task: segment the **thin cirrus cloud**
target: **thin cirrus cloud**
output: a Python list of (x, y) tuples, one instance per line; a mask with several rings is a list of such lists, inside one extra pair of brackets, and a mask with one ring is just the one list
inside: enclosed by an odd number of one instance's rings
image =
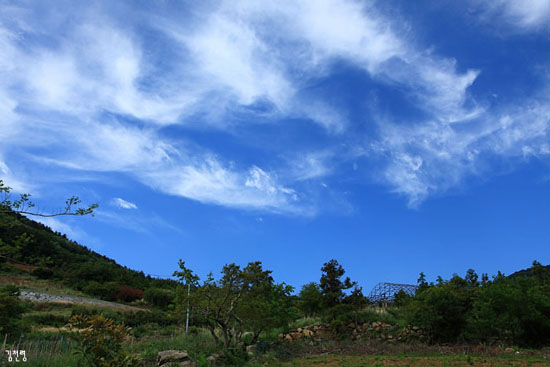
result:
[(138, 208), (136, 204), (125, 200), (121, 198), (116, 198), (112, 199), (112, 204), (120, 208), (125, 209), (136, 209)]
[[(460, 67), (460, 60), (443, 56), (416, 41), (404, 18), (386, 15), (377, 10), (376, 2), (322, 0), (316, 1), (267, 1), (209, 2), (199, 5), (187, 4), (193, 12), (166, 11), (158, 4), (143, 11), (127, 3), (97, 3), (94, 7), (78, 8), (68, 3), (66, 16), (51, 9), (35, 10), (32, 2), (6, 6), (0, 20), (0, 138), (7, 142), (0, 147), (7, 168), (6, 153), (17, 149), (32, 157), (35, 164), (60, 166), (93, 172), (118, 171), (159, 191), (205, 203), (237, 208), (306, 215), (318, 212), (300, 183), (325, 178), (336, 172), (335, 166), (355, 157), (354, 151), (362, 151), (365, 159), (382, 160), (380, 180), (415, 206), (430, 196), (461, 184), (464, 178), (482, 171), (487, 153), (504, 157), (546, 153), (541, 144), (548, 135), (548, 112), (542, 97), (516, 109), (478, 102), (470, 90), (484, 70)], [(375, 123), (377, 131), (360, 142), (349, 128), (354, 122), (345, 110), (310, 89), (311, 84), (333, 77), (342, 61), (356, 68), (374, 84), (396, 90), (423, 118), (408, 122), (374, 116), (365, 118)], [(305, 119), (326, 133), (326, 147), (312, 149), (288, 162), (288, 157), (304, 142), (297, 139), (292, 146), (281, 146), (268, 163), (246, 161), (216, 152), (218, 147), (195, 143), (184, 133), (196, 128), (223, 133), (261, 123), (278, 124), (287, 119)], [(529, 0), (523, 8), (513, 1), (483, 7), (484, 13), (517, 19), (524, 27), (538, 27), (547, 18), (538, 11), (548, 4), (548, 0)], [(181, 136), (166, 135), (163, 129), (172, 126), (185, 131)], [(344, 140), (354, 142), (347, 153), (338, 148)], [(245, 110), (247, 119), (238, 118)]]
[(479, 17), (482, 22), (491, 23), (496, 21), (505, 24), (507, 28), (522, 32), (531, 31), (549, 30), (550, 18), (550, 0), (470, 0), (471, 5), (479, 12)]
[(493, 115), (485, 114), (472, 121), (468, 126), (461, 126), (435, 121), (429, 121), (412, 127), (397, 125), (389, 123), (384, 125), (383, 139), (373, 144), (370, 148), (371, 153), (388, 157), (382, 180), (393, 187), (393, 191), (406, 196), (410, 207), (416, 207), (432, 194), (440, 193), (450, 188), (459, 186), (465, 178), (473, 175), (478, 176), (490, 173), (488, 158), (497, 157), (504, 159), (524, 158), (533, 156), (546, 157), (550, 154), (550, 104), (537, 102), (523, 107), (502, 111)]

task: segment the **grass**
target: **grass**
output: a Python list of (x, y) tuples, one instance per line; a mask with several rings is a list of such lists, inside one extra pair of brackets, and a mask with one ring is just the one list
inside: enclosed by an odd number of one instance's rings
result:
[(550, 359), (544, 356), (518, 355), (506, 355), (495, 357), (464, 355), (456, 354), (458, 355), (432, 356), (402, 355), (394, 356), (371, 355), (353, 356), (325, 355), (299, 358), (288, 362), (268, 364), (268, 366), (295, 367), (359, 367), (363, 366), (384, 367), (395, 366), (428, 367), (432, 366), (443, 367), (490, 366), (498, 367), (503, 366), (524, 366), (541, 367), (550, 365)]
[[(156, 358), (159, 351), (170, 349), (182, 350), (186, 350), (193, 360), (205, 360), (207, 356), (218, 351), (210, 335), (205, 332), (201, 331), (196, 334), (187, 336), (183, 334), (183, 330), (178, 330), (178, 335), (166, 336), (157, 335), (138, 339), (131, 339), (125, 343), (124, 349), (133, 355), (139, 355), (145, 363), (145, 366), (156, 366)], [(20, 345), (20, 349), (25, 350), (28, 361), (23, 365), (31, 367), (61, 367), (76, 366), (79, 358), (72, 353), (76, 348), (76, 342), (66, 333), (55, 334), (41, 333), (33, 333), (29, 339)]]

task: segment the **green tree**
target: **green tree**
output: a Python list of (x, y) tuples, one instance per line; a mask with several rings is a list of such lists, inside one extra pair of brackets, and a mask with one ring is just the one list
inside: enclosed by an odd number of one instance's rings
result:
[(323, 302), (325, 309), (328, 309), (336, 306), (342, 303), (346, 295), (344, 291), (355, 286), (357, 282), (352, 282), (348, 276), (343, 281), (342, 278), (346, 272), (341, 265), (334, 258), (323, 265), (321, 269), (322, 273), (320, 280), (320, 286), (323, 297)]
[(173, 290), (158, 288), (149, 288), (145, 290), (144, 297), (145, 301), (150, 305), (164, 309), (168, 308), (168, 306), (174, 302), (175, 298), (175, 294)]
[(539, 346), (550, 342), (550, 294), (536, 278), (530, 277), (507, 278), (501, 275), (496, 277), (492, 282), (484, 285), (474, 303), (469, 325), (469, 335), (474, 339), (484, 341), (496, 338), (504, 342), (528, 346)]
[(406, 318), (408, 323), (414, 325), (422, 327), (428, 334), (432, 342), (455, 342), (462, 335), (467, 323), (468, 313), (470, 309), (471, 300), (467, 291), (467, 282), (455, 274), (450, 281), (435, 285), (422, 284), (422, 279), (419, 279), (419, 283), (422, 287), (420, 292), (406, 304), (405, 309)]
[(320, 286), (316, 282), (311, 282), (302, 286), (301, 290), (299, 294), (299, 307), (302, 312), (304, 316), (309, 317), (317, 315), (321, 312), (322, 308), (323, 296)]
[[(417, 280), (417, 287), (416, 294), (418, 294), (429, 288), (429, 285), (427, 281), (426, 282), (426, 277), (424, 273), (422, 271), (419, 275), (419, 277)], [(438, 284), (443, 284), (444, 282), (443, 280), (439, 275), (438, 280)]]
[(468, 269), (465, 277), (465, 281), (467, 282), (469, 287), (474, 288), (476, 288), (480, 286), (478, 279), (479, 278), (476, 272), (472, 269)]
[[(293, 288), (284, 284), (275, 284), (270, 271), (263, 270), (261, 262), (252, 262), (242, 269), (237, 264), (228, 264), (223, 267), (220, 279), (215, 280), (211, 273), (201, 285), (194, 284), (192, 292), (188, 293), (184, 287), (179, 289), (177, 299), (177, 306), (179, 310), (185, 310), (189, 299), (191, 306), (191, 312), (197, 320), (209, 329), (216, 343), (221, 343), (228, 351), (234, 351), (241, 340), (244, 332), (252, 332), (253, 336), (250, 343), (254, 343), (262, 331), (286, 325), (294, 316), (290, 294)], [(191, 272), (186, 268), (180, 260), (180, 280)], [(218, 338), (218, 329), (222, 338)]]

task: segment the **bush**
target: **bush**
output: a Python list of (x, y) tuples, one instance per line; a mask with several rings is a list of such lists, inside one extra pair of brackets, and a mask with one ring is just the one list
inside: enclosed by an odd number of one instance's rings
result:
[(24, 330), (24, 328), (21, 322), (22, 315), (25, 311), (25, 307), (22, 301), (20, 301), (18, 297), (20, 292), (18, 287), (12, 285), (8, 285), (0, 288), (0, 335), (5, 334), (13, 334)]
[(96, 281), (90, 281), (84, 286), (82, 290), (89, 295), (101, 298), (103, 300), (109, 301), (113, 301), (118, 291), (118, 287), (111, 283), (102, 284)]
[(153, 306), (165, 309), (174, 302), (175, 296), (175, 292), (171, 290), (164, 289), (158, 288), (148, 288), (144, 293), (144, 298), (147, 303)]
[(463, 334), (466, 324), (468, 316), (470, 300), (467, 293), (460, 287), (456, 287), (450, 282), (430, 287), (421, 292), (406, 305), (406, 313), (408, 323), (421, 327), (427, 332), (432, 342), (455, 342)]
[(140, 360), (136, 357), (131, 356), (122, 349), (122, 344), (129, 336), (129, 329), (123, 324), (116, 324), (114, 320), (98, 315), (90, 317), (76, 315), (71, 318), (70, 323), (71, 327), (80, 329), (73, 337), (78, 343), (77, 353), (81, 355), (82, 361), (87, 365), (93, 367), (133, 367), (139, 364)]
[(54, 273), (53, 270), (47, 267), (41, 266), (38, 267), (32, 271), (32, 274), (40, 279), (50, 279), (54, 277)]
[(536, 278), (521, 278), (511, 279), (499, 276), (492, 284), (482, 287), (479, 298), (475, 301), (468, 331), (471, 338), (487, 341), (493, 338), (518, 345), (531, 346), (540, 346), (550, 342), (550, 296)]

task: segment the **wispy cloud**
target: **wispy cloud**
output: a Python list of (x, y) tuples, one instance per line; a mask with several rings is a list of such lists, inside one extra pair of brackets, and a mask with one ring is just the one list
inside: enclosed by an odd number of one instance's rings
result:
[(386, 122), (381, 125), (382, 140), (371, 145), (370, 153), (383, 157), (386, 163), (383, 169), (383, 181), (390, 184), (395, 192), (407, 196), (410, 207), (415, 207), (432, 194), (445, 192), (449, 188), (459, 186), (464, 179), (472, 175), (491, 174), (489, 160), (497, 158), (505, 159), (535, 156), (547, 156), (550, 152), (550, 112), (547, 97), (539, 101), (535, 101), (522, 108), (484, 114), (468, 123), (460, 125), (431, 121), (423, 123), (403, 126)]
[(550, 18), (550, 0), (470, 0), (471, 5), (478, 9), (480, 19), (484, 22), (500, 22), (517, 31), (530, 31), (549, 30)]
[[(499, 155), (536, 154), (545, 151), (537, 143), (548, 133), (543, 100), (522, 109), (494, 109), (490, 104), (478, 102), (470, 92), (482, 70), (461, 67), (459, 60), (441, 55), (416, 40), (405, 20), (379, 12), (375, 1), (248, 1), (187, 4), (193, 11), (164, 11), (161, 5), (141, 10), (128, 3), (99, 2), (89, 8), (67, 2), (64, 14), (28, 1), (5, 7), (0, 19), (0, 133), (3, 175), (9, 175), (7, 151), (23, 152), (38, 164), (90, 172), (120, 172), (161, 192), (211, 204), (247, 209), (307, 215), (316, 211), (303, 186), (304, 181), (325, 179), (344, 158), (334, 159), (333, 146), (353, 140), (351, 150), (365, 150), (355, 139), (345, 139), (353, 122), (346, 110), (311, 89), (311, 84), (331, 78), (342, 60), (364, 75), (371, 82), (394, 90), (423, 117), (411, 122), (379, 119), (379, 131), (364, 139), (368, 156), (384, 159), (383, 178), (395, 191), (408, 196), (411, 205), (416, 205), (431, 194), (459, 184), (463, 178), (480, 170), (483, 154)], [(323, 149), (299, 149), (304, 154), (288, 163), (300, 140), (293, 147), (281, 146), (268, 162), (251, 159), (244, 163), (219, 151), (217, 146), (194, 143), (187, 132), (194, 130), (223, 132), (263, 123), (275, 124), (288, 119), (308, 120), (331, 141)], [(526, 27), (541, 27), (547, 18), (543, 10), (549, 0), (531, 0), (524, 3), (499, 1), (483, 6), (484, 14), (499, 14)], [(179, 129), (180, 135), (167, 134), (167, 128)]]
[(137, 209), (137, 205), (131, 202), (129, 202), (121, 198), (115, 198), (112, 200), (112, 204), (119, 207), (123, 209)]
[(62, 234), (66, 234), (71, 240), (84, 242), (88, 243), (90, 240), (95, 241), (95, 239), (93, 239), (84, 231), (76, 226), (71, 225), (59, 219), (53, 218), (44, 218), (42, 217), (28, 216), (33, 220), (41, 223), (49, 227), (53, 230)]

